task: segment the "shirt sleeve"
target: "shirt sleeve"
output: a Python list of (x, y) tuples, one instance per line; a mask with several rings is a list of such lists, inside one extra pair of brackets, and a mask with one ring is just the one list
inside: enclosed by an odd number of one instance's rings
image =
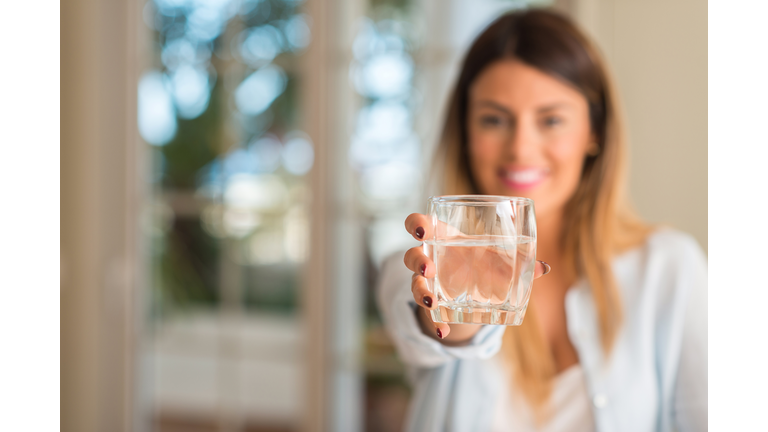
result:
[(705, 254), (694, 240), (690, 239), (687, 245), (683, 267), (684, 283), (688, 284), (679, 361), (674, 387), (674, 393), (672, 413), (675, 425), (680, 432), (703, 431), (708, 430), (708, 381), (707, 304), (707, 266)]
[(484, 326), (467, 345), (459, 347), (448, 347), (423, 333), (417, 321), (416, 311), (418, 307), (414, 301), (410, 287), (412, 274), (402, 262), (402, 254), (394, 254), (383, 262), (376, 294), (377, 304), (385, 326), (397, 350), (401, 360), (409, 366), (420, 368), (433, 368), (458, 359), (487, 359), (493, 357), (500, 349), (505, 326)]

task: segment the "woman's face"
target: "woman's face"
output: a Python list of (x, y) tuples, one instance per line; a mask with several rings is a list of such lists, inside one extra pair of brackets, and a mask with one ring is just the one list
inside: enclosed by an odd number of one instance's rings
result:
[(588, 105), (586, 98), (570, 86), (530, 66), (516, 60), (502, 60), (491, 64), (479, 74), (469, 89), (468, 128), (470, 167), (478, 187), (483, 194), (528, 197), (535, 201), (537, 217), (542, 218), (561, 210), (577, 189), (584, 161), (593, 139), (590, 128)]

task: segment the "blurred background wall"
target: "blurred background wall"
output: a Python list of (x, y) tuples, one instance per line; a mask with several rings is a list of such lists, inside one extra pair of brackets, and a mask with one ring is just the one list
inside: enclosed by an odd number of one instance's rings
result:
[(630, 171), (630, 192), (636, 208), (647, 220), (672, 225), (693, 235), (706, 252), (708, 247), (707, 232), (707, 109), (708, 105), (707, 74), (707, 2), (693, 0), (647, 1), (602, 0), (560, 1), (563, 8), (571, 14), (600, 45), (614, 73), (624, 105), (631, 142)]
[(397, 431), (410, 394), (400, 365), (374, 306), (372, 293), (382, 259), (415, 244), (402, 228), (405, 215), (422, 210), (431, 191), (426, 176), (448, 93), (463, 53), (474, 36), (499, 13), (524, 6), (552, 6), (574, 17), (598, 42), (615, 74), (625, 105), (631, 139), (631, 192), (638, 211), (651, 221), (666, 222), (692, 234), (706, 249), (706, 3), (689, 1), (579, 0), (538, 1), (394, 0), (71, 0), (62, 7), (62, 247), (62, 429), (66, 431)]

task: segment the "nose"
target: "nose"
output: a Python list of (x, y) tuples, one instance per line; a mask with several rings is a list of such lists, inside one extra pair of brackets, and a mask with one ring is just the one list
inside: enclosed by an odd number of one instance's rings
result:
[(537, 150), (538, 146), (538, 137), (535, 126), (532, 121), (525, 119), (519, 119), (511, 129), (506, 146), (506, 156), (516, 162), (530, 160)]

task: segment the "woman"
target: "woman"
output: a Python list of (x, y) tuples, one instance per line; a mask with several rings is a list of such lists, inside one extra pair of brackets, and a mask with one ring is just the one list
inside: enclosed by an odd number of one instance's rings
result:
[[(533, 10), (505, 15), (493, 22), (474, 42), (465, 58), (449, 107), (440, 146), (444, 170), (444, 193), (519, 196), (534, 199), (538, 226), (538, 256), (551, 264), (539, 262), (528, 311), (521, 327), (433, 324), (426, 311), (436, 307), (425, 280), (434, 276), (434, 264), (418, 246), (405, 253), (405, 268), (395, 260), (385, 262), (377, 298), (387, 327), (408, 370), (414, 389), (407, 423), (409, 431), (593, 431), (695, 431), (707, 429), (707, 383), (706, 258), (691, 236), (669, 229), (652, 229), (632, 215), (623, 196), (626, 148), (616, 93), (596, 49), (570, 21), (552, 12)], [(432, 225), (424, 214), (409, 215), (405, 227), (418, 241), (430, 235)]]

